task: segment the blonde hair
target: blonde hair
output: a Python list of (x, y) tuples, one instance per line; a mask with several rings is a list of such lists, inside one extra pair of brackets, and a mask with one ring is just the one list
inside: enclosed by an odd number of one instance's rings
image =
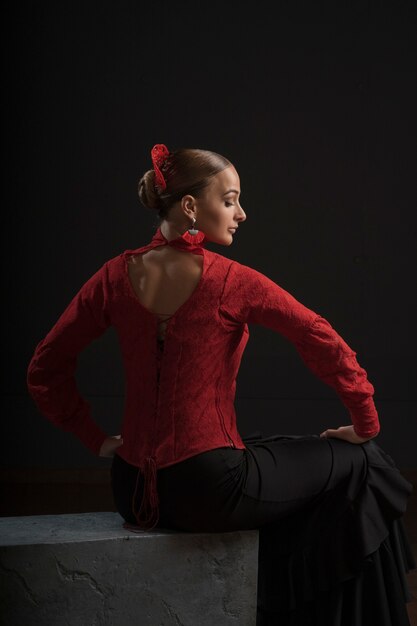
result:
[(233, 164), (227, 158), (213, 151), (198, 149), (184, 148), (170, 152), (160, 169), (163, 175), (167, 185), (163, 191), (155, 186), (155, 173), (153, 169), (146, 171), (138, 182), (138, 193), (141, 203), (147, 208), (158, 211), (158, 216), (161, 220), (166, 217), (172, 205), (188, 193), (198, 198), (203, 189), (207, 187), (211, 177)]

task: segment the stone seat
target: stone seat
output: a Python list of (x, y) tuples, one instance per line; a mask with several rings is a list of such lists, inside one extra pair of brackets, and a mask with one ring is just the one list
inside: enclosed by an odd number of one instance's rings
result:
[(133, 533), (123, 528), (121, 516), (113, 511), (75, 514), (0, 517), (0, 622), (8, 626), (178, 626), (254, 626), (256, 621), (258, 530), (222, 533), (189, 533), (163, 529)]

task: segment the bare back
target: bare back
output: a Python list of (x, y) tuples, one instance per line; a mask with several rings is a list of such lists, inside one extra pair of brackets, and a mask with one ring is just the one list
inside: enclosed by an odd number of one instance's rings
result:
[(203, 255), (180, 251), (169, 246), (160, 246), (143, 253), (134, 255), (129, 259), (128, 268), (129, 278), (135, 293), (140, 303), (147, 309), (159, 317), (160, 321), (158, 328), (158, 339), (164, 340), (167, 321), (189, 298), (199, 283), (203, 270)]

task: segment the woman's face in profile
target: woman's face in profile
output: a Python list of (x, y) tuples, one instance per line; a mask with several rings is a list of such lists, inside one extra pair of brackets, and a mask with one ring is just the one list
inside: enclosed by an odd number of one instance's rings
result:
[(201, 229), (205, 234), (208, 240), (223, 245), (230, 245), (233, 241), (234, 229), (239, 226), (242, 221), (246, 220), (246, 215), (239, 202), (240, 190), (240, 180), (237, 172), (233, 165), (231, 165), (213, 177), (201, 196), (195, 200), (195, 205), (197, 209), (197, 215), (196, 228)]

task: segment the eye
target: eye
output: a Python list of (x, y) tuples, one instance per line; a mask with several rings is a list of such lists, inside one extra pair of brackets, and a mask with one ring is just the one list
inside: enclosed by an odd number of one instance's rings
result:
[(233, 203), (226, 201), (225, 200), (225, 205), (228, 206), (232, 206), (233, 204)]

